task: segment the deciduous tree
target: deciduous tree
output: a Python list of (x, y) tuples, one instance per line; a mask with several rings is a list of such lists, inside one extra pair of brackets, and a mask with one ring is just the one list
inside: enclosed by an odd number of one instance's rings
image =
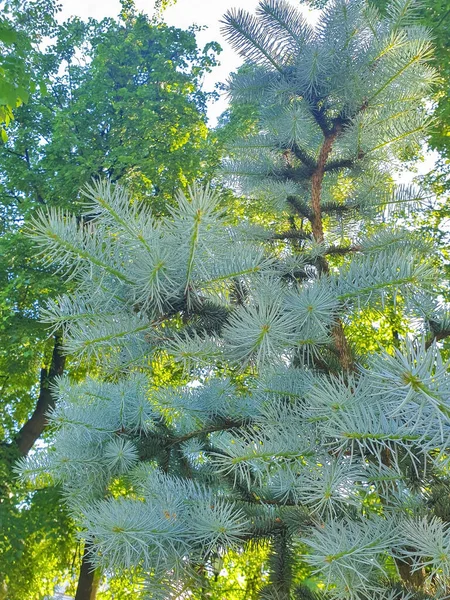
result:
[[(27, 454), (44, 431), (47, 413), (55, 404), (52, 386), (55, 378), (70, 367), (61, 349), (59, 331), (49, 338), (45, 326), (37, 320), (40, 307), (67, 287), (60, 277), (35, 262), (33, 244), (23, 235), (22, 224), (40, 206), (71, 206), (76, 213), (80, 186), (99, 174), (106, 174), (115, 181), (125, 180), (137, 192), (136, 202), (151, 203), (157, 213), (163, 213), (175, 187), (182, 186), (207, 173), (210, 163), (217, 162), (215, 143), (206, 126), (205, 104), (208, 96), (198, 89), (203, 73), (214, 65), (217, 45), (211, 44), (203, 52), (197, 48), (193, 31), (184, 32), (164, 25), (137, 13), (132, 2), (123, 3), (122, 19), (83, 22), (75, 18), (57, 27), (53, 19), (56, 5), (42, 2), (8, 2), (9, 31), (20, 32), (20, 40), (31, 40), (19, 48), (16, 44), (4, 60), (13, 58), (33, 81), (46, 81), (46, 86), (31, 86), (26, 104), (15, 109), (15, 120), (8, 126), (8, 140), (0, 146), (1, 256), (0, 385), (2, 392), (0, 416), (1, 461), (4, 480), (0, 518), (7, 534), (1, 542), (0, 570), (9, 598), (23, 598), (25, 590), (45, 594), (58, 576), (65, 577), (75, 551), (74, 531), (65, 510), (63, 521), (56, 493), (47, 495), (54, 510), (54, 528), (48, 527), (48, 540), (44, 534), (51, 520), (38, 517), (44, 492), (36, 494), (18, 486), (9, 469), (16, 458)], [(24, 551), (28, 569), (23, 569), (17, 557)], [(44, 35), (49, 35), (46, 45), (38, 44)], [(67, 543), (64, 551), (57, 544), (58, 539)], [(21, 63), (20, 51), (26, 54), (26, 61)]]

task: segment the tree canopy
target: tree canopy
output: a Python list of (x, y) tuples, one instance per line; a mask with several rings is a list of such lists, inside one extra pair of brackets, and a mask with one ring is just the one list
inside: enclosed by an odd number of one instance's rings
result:
[(7, 142), (8, 136), (5, 128), (9, 125), (14, 117), (14, 110), (28, 100), (38, 85), (44, 91), (46, 82), (38, 76), (37, 65), (34, 60), (36, 56), (33, 51), (38, 43), (42, 41), (44, 35), (50, 34), (55, 24), (54, 17), (56, 6), (53, 0), (42, 0), (27, 2), (19, 0), (3, 0), (0, 4), (1, 15), (0, 20), (0, 133), (2, 142)]
[(175, 187), (184, 187), (197, 178), (205, 177), (217, 160), (214, 137), (207, 130), (205, 108), (208, 95), (199, 90), (203, 73), (214, 66), (218, 44), (211, 44), (203, 50), (197, 49), (194, 31), (181, 31), (136, 13), (133, 3), (123, 3), (122, 18), (83, 22), (76, 18), (60, 25), (53, 20), (58, 6), (50, 2), (7, 2), (2, 4), (13, 40), (2, 60), (19, 66), (14, 72), (27, 74), (29, 84), (27, 102), (14, 107), (14, 120), (7, 125), (8, 138), (0, 147), (0, 184), (1, 214), (0, 245), (0, 308), (0, 387), (2, 391), (0, 418), (2, 484), (0, 518), (5, 533), (0, 542), (0, 572), (8, 598), (23, 598), (24, 590), (34, 590), (37, 599), (52, 592), (56, 579), (72, 578), (71, 567), (77, 569), (81, 558), (74, 527), (66, 511), (60, 507), (59, 491), (34, 492), (19, 485), (9, 469), (18, 456), (27, 454), (44, 430), (47, 412), (55, 400), (50, 389), (54, 378), (72, 367), (61, 351), (59, 333), (49, 338), (45, 324), (38, 321), (39, 311), (47, 300), (62, 292), (68, 285), (42, 265), (36, 265), (34, 245), (23, 233), (23, 222), (40, 206), (71, 206), (75, 213), (79, 212), (79, 189), (98, 174), (128, 183), (136, 193), (136, 202), (151, 203), (157, 213), (164, 212)]
[[(32, 382), (43, 353), (34, 352), (37, 340), (46, 336), (36, 318), (38, 305), (62, 286), (58, 280), (30, 263), (33, 252), (29, 242), (20, 232), (21, 221), (40, 205), (76, 205), (81, 187), (93, 177), (102, 174), (114, 180), (125, 180), (138, 192), (141, 200), (152, 202), (157, 210), (165, 210), (165, 201), (177, 186), (183, 186), (206, 173), (213, 165), (214, 142), (207, 130), (205, 112), (206, 95), (199, 91), (198, 85), (203, 72), (214, 64), (213, 48), (207, 48), (204, 54), (197, 51), (193, 32), (183, 32), (161, 25), (154, 25), (143, 15), (131, 15), (126, 23), (110, 20), (85, 24), (75, 19), (59, 27), (54, 42), (43, 51), (35, 50), (34, 62), (42, 64), (39, 76), (49, 81), (48, 90), (36, 90), (28, 103), (17, 111), (15, 123), (9, 127), (9, 141), (0, 148), (2, 217), (3, 332), (10, 337), (4, 345), (3, 394), (14, 410), (3, 413), (5, 439), (11, 437), (33, 405)], [(13, 399), (21, 395), (20, 403)], [(22, 394), (30, 396), (27, 402)]]
[[(155, 599), (215, 597), (224, 559), (232, 574), (253, 543), (260, 553), (261, 578), (249, 594), (268, 600), (412, 600), (447, 597), (450, 581), (450, 542), (448, 504), (450, 432), (449, 374), (437, 343), (449, 335), (449, 307), (441, 300), (448, 282), (442, 281), (439, 251), (434, 238), (414, 229), (415, 216), (428, 208), (426, 194), (415, 186), (395, 185), (389, 171), (393, 164), (416, 152), (429, 127), (428, 100), (438, 77), (431, 64), (432, 42), (428, 31), (415, 22), (406, 2), (394, 0), (384, 17), (370, 4), (340, 0), (327, 5), (316, 28), (308, 24), (294, 7), (281, 0), (261, 0), (255, 16), (237, 9), (224, 16), (224, 32), (248, 65), (229, 82), (234, 102), (253, 106), (258, 119), (248, 135), (231, 143), (222, 169), (229, 185), (265, 211), (265, 219), (231, 215), (217, 185), (194, 185), (176, 195), (176, 201), (162, 218), (151, 206), (140, 205), (119, 185), (102, 180), (87, 188), (82, 218), (56, 208), (40, 212), (29, 225), (43, 260), (71, 278), (73, 289), (50, 302), (43, 316), (57, 330), (62, 328), (65, 348), (77, 362), (98, 367), (83, 382), (58, 377), (56, 405), (49, 416), (55, 430), (53, 450), (40, 452), (21, 461), (21, 476), (39, 486), (51, 480), (62, 484), (68, 505), (82, 527), (92, 565), (129, 580), (135, 594)], [(361, 343), (369, 323), (375, 344)], [(176, 378), (160, 376), (177, 365)]]

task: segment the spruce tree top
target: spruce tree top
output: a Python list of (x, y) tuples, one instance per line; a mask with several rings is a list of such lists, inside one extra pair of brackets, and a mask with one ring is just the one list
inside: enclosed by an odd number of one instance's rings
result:
[[(392, 168), (392, 162), (416, 147), (429, 124), (424, 101), (437, 75), (428, 64), (432, 49), (429, 31), (414, 24), (411, 2), (396, 1), (389, 6), (387, 18), (382, 19), (372, 5), (357, 1), (328, 3), (316, 27), (312, 28), (291, 4), (271, 0), (260, 3), (255, 17), (241, 10), (229, 12), (225, 17), (223, 31), (236, 49), (246, 58), (249, 67), (230, 79), (230, 90), (234, 101), (254, 103), (258, 106), (260, 121), (256, 134), (234, 144), (246, 160), (230, 160), (227, 171), (250, 191), (254, 182), (283, 210), (289, 208), (310, 221), (315, 242), (323, 242), (322, 212), (346, 213), (353, 209), (366, 209), (373, 203), (379, 210), (385, 204), (380, 196), (385, 192), (382, 179)], [(326, 183), (335, 184), (340, 173), (354, 180), (356, 186), (337, 207)]]

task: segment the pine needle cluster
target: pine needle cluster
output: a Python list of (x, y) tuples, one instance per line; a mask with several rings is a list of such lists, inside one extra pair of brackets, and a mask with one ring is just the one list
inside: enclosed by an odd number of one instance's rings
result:
[[(450, 379), (437, 342), (448, 332), (448, 309), (439, 300), (443, 289), (435, 244), (408, 227), (408, 214), (422, 210), (427, 195), (415, 186), (396, 186), (389, 175), (390, 165), (415, 149), (428, 125), (426, 96), (437, 75), (427, 63), (431, 55), (430, 33), (416, 24), (409, 0), (394, 0), (385, 19), (363, 1), (338, 0), (328, 3), (316, 27), (309, 26), (298, 10), (282, 0), (261, 0), (255, 17), (239, 9), (224, 16), (224, 33), (249, 64), (228, 83), (233, 101), (255, 104), (260, 118), (253, 134), (233, 143), (224, 166), (225, 179), (250, 201), (260, 201), (276, 215), (276, 225), (262, 232), (248, 223), (232, 224), (217, 186), (191, 188), (164, 219), (158, 221), (148, 208), (136, 205), (124, 190), (107, 182), (94, 183), (86, 192), (86, 214), (81, 220), (56, 210), (37, 216), (31, 227), (43, 259), (74, 281), (74, 292), (49, 304), (43, 318), (64, 333), (66, 351), (82, 362), (97, 366), (97, 376), (78, 384), (61, 378), (55, 391), (60, 401), (49, 417), (55, 431), (53, 449), (28, 458), (20, 466), (23, 477), (61, 480), (68, 501), (92, 550), (91, 561), (109, 572), (140, 571), (148, 598), (186, 598), (212, 586), (216, 561), (231, 549), (239, 552), (250, 542), (271, 544), (267, 583), (259, 592), (264, 600), (412, 600), (447, 597), (450, 587), (450, 532), (445, 502), (450, 465)], [(348, 332), (362, 314), (397, 310), (410, 333), (395, 337), (395, 345), (362, 355)], [(180, 385), (157, 383), (161, 364), (178, 366)], [(321, 584), (315, 593), (295, 580), (296, 568)]]

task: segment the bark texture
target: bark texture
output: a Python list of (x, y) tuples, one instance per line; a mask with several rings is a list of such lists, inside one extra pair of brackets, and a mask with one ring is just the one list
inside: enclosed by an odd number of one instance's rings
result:
[(17, 434), (14, 441), (21, 456), (26, 456), (42, 433), (47, 423), (46, 413), (55, 405), (55, 399), (52, 393), (51, 386), (56, 377), (63, 374), (65, 366), (65, 357), (62, 352), (61, 343), (61, 337), (58, 333), (54, 339), (54, 345), (51, 362), (49, 368), (42, 368), (40, 374), (40, 388), (38, 400), (34, 411), (30, 418), (22, 427)]
[[(311, 177), (311, 208), (312, 212), (311, 225), (314, 240), (318, 243), (323, 243), (324, 236), (321, 201), (323, 181), (326, 170), (327, 161), (331, 153), (334, 141), (342, 130), (342, 126), (338, 123), (333, 128), (325, 137), (319, 155), (317, 165)], [(344, 332), (342, 321), (338, 319), (332, 330), (332, 335), (339, 359), (341, 365), (344, 370), (352, 370), (354, 366), (352, 353)], [(326, 274), (329, 273), (329, 266), (325, 256), (320, 259), (320, 271)]]
[(85, 543), (81, 567), (76, 591), (75, 600), (95, 600), (100, 580), (99, 572), (93, 569), (92, 565), (89, 559), (90, 551), (90, 547), (88, 543)]

